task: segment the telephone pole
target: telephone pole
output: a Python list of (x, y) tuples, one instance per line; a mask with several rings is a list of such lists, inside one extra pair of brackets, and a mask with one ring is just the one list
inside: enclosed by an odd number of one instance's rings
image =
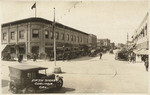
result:
[(128, 31), (127, 33), (127, 50), (128, 48), (128, 42), (129, 38)]
[(55, 7), (54, 9), (54, 14), (53, 27), (54, 39), (54, 61), (56, 67), (56, 39), (55, 35), (56, 37), (55, 30)]

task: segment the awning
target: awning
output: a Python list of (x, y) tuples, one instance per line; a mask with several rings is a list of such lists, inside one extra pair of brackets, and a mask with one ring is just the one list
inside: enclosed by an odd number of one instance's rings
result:
[(133, 52), (140, 55), (148, 55), (149, 54), (149, 50), (145, 49), (143, 49), (139, 50), (137, 52), (137, 50)]
[(94, 50), (91, 50), (91, 53), (95, 52), (97, 50), (92, 49)]
[(5, 44), (2, 44), (0, 48), (1, 52), (5, 50), (5, 48), (9, 45)]
[(134, 53), (137, 54), (139, 50), (133, 50)]

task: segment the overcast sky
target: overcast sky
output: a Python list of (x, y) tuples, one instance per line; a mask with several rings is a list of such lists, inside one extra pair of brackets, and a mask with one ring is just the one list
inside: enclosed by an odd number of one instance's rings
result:
[[(107, 38), (111, 40), (111, 42), (120, 43), (125, 43), (127, 40), (127, 33), (128, 31), (129, 35), (131, 41), (131, 37), (135, 30), (139, 25), (146, 14), (148, 10), (148, 0), (139, 0), (129, 1), (125, 0), (123, 1), (119, 0), (115, 1), (109, 0), (111, 1), (75, 1), (37, 1), (37, 6), (36, 4), (37, 10), (37, 17), (39, 17), (44, 18), (49, 20), (53, 20), (53, 9), (55, 6), (56, 10), (56, 21), (76, 29), (83, 31), (87, 33), (91, 33), (97, 35), (97, 38)], [(2, 12), (1, 10), (2, 19), (2, 23), (5, 23), (13, 21), (27, 18), (36, 16), (35, 15), (35, 9), (31, 10), (31, 8), (34, 3), (34, 1), (12, 1), (8, 0), (10, 1), (2, 1), (1, 4)]]

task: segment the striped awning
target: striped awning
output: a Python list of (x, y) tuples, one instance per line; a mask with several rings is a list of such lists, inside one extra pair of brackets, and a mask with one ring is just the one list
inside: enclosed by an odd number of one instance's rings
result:
[(149, 54), (149, 50), (145, 49), (139, 49), (141, 50), (137, 50), (133, 51), (135, 54), (144, 55), (148, 55)]

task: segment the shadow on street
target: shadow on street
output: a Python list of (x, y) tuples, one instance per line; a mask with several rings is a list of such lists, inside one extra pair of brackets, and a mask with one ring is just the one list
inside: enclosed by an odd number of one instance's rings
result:
[(75, 89), (73, 88), (69, 88), (63, 87), (59, 90), (58, 90), (55, 88), (49, 89), (43, 92), (40, 93), (63, 93), (75, 91)]
[(90, 60), (96, 57), (97, 56), (93, 57), (85, 56), (83, 57), (74, 59), (68, 60), (71, 61), (81, 61)]
[(2, 80), (2, 87), (4, 87), (8, 86), (9, 81), (7, 80)]

